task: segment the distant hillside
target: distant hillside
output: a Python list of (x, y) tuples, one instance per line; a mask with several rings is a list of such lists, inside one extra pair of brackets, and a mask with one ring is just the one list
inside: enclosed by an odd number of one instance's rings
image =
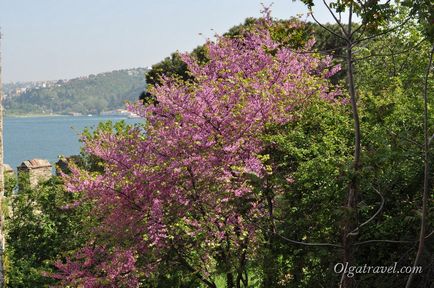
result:
[(90, 114), (98, 114), (103, 111), (112, 110), (124, 107), (125, 101), (132, 101), (137, 100), (141, 92), (146, 88), (145, 75), (146, 69), (142, 68), (120, 70), (67, 80), (39, 82), (38, 86), (27, 88), (16, 89), (7, 96), (4, 103), (6, 114), (48, 114), (52, 113), (59, 114), (75, 113)]

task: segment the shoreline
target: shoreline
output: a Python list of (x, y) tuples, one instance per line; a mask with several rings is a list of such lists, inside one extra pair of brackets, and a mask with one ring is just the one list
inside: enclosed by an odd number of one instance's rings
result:
[(3, 116), (5, 117), (3, 118), (23, 118), (21, 119), (28, 118), (56, 118), (61, 117), (82, 118), (105, 118), (109, 119), (113, 118), (126, 119), (132, 119), (141, 118), (139, 117), (130, 117), (123, 115), (79, 115), (79, 116), (60, 114), (7, 114)]
[(54, 117), (67, 116), (69, 115), (55, 114), (7, 114), (7, 112), (4, 116), (4, 117), (13, 118), (24, 118), (41, 117)]

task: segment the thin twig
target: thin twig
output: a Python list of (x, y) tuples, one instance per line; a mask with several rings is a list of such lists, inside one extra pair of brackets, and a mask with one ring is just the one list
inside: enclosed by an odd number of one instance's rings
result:
[(396, 240), (378, 239), (374, 239), (376, 240), (370, 240), (359, 242), (353, 243), (353, 246), (358, 246), (373, 243), (385, 243), (402, 244), (413, 244), (418, 242), (419, 241), (414, 241)]
[(405, 54), (410, 51), (411, 51), (416, 48), (422, 43), (425, 41), (424, 39), (420, 41), (413, 46), (409, 48), (398, 52), (386, 54), (371, 54), (367, 56), (359, 58), (355, 58), (354, 61), (359, 61), (364, 60), (375, 57), (386, 57), (393, 56), (401, 54)]
[[(286, 241), (291, 243), (306, 246), (312, 246), (327, 247), (340, 248), (341, 250), (342, 246), (341, 245), (329, 243), (313, 242), (306, 242), (290, 239), (280, 234), (275, 231), (272, 232), (272, 233), (277, 236)], [(257, 228), (263, 230), (263, 228), (252, 220), (248, 218), (247, 219), (250, 223), (251, 224)]]
[(340, 20), (338, 19), (337, 18), (329, 6), (326, 2), (327, 1), (323, 0), (324, 5), (325, 5), (329, 12), (331, 14), (335, 21), (340, 27), (343, 34), (344, 35), (347, 37), (344, 37), (348, 39), (350, 35), (348, 35)]
[(379, 214), (382, 210), (384, 206), (385, 200), (383, 196), (378, 190), (373, 187), (373, 188), (377, 194), (381, 197), (381, 204), (379, 208), (377, 210), (372, 217), (371, 217), (366, 221), (361, 224), (352, 231), (349, 233), (348, 233), (346, 237), (351, 236), (357, 235), (358, 233), (360, 228), (366, 225), (372, 221), (375, 217), (379, 215)]
[(293, 240), (288, 238), (276, 232), (274, 234), (286, 241), (291, 243), (296, 244), (307, 246), (321, 246), (326, 247), (341, 248), (339, 249), (343, 248), (341, 245), (329, 243), (308, 242), (305, 242)]
[[(362, 21), (362, 24), (355, 29), (351, 34), (351, 40), (357, 32), (363, 27), (363, 29), (361, 33), (362, 36), (367, 26), (367, 23), (364, 21)], [(365, 3), (364, 5), (361, 1), (357, 0), (358, 4), (359, 3), (363, 10), (365, 14), (367, 13)]]
[[(392, 132), (388, 132), (394, 136), (398, 137), (403, 140), (407, 141), (416, 145), (417, 147), (422, 148), (423, 146), (423, 144), (416, 141), (410, 138), (400, 135), (396, 134), (397, 133), (390, 131)], [(434, 135), (433, 136), (434, 138)]]
[(336, 33), (319, 22), (315, 17), (312, 11), (311, 11), (310, 15), (311, 15), (314, 21), (322, 28), (326, 30), (330, 33), (339, 38), (345, 41), (345, 42), (349, 42), (347, 41), (349, 40)]
[(412, 19), (412, 17), (408, 17), (404, 22), (392, 28), (388, 29), (385, 30), (377, 34), (365, 37), (366, 38), (360, 38), (360, 37), (353, 42), (356, 45), (362, 42), (387, 34), (399, 28), (402, 28), (408, 21)]

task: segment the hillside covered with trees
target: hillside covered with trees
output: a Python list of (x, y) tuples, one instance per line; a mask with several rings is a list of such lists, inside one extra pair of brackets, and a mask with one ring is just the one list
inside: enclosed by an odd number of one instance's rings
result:
[(37, 87), (28, 89), (23, 93), (17, 96), (6, 98), (4, 105), (7, 114), (65, 114), (69, 113), (98, 114), (103, 111), (112, 110), (125, 107), (125, 101), (135, 101), (146, 86), (145, 75), (146, 69), (142, 68), (135, 69), (121, 70), (67, 80), (60, 80), (44, 87)]

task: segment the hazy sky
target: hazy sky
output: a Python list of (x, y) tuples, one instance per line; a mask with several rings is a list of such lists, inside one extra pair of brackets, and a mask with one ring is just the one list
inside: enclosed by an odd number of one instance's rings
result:
[[(215, 34), (211, 29), (218, 33), (223, 33), (233, 26), (242, 23), (247, 16), (260, 16), (261, 2), (267, 5), (273, 2), (273, 16), (277, 18), (288, 18), (300, 13), (306, 14), (307, 10), (299, 1), (284, 0), (71, 0), (0, 0), (0, 24), (3, 36), (2, 45), (3, 82), (63, 79), (109, 71), (116, 69), (151, 66), (177, 50), (188, 51), (200, 44), (204, 43), (207, 37), (211, 37)], [(330, 19), (323, 9), (319, 9), (317, 15), (322, 21)]]

